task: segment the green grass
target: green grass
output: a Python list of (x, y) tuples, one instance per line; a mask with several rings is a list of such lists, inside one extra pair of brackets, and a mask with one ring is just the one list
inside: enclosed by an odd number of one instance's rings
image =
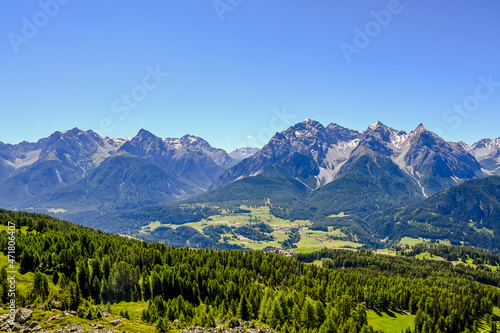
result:
[(419, 238), (403, 237), (400, 241), (401, 244), (410, 245), (415, 245), (419, 243), (424, 243), (429, 241), (429, 239)]
[[(432, 240), (424, 238), (419, 238), (403, 237), (400, 241), (401, 244), (406, 245), (415, 245), (421, 243), (428, 243)], [(439, 244), (446, 245), (451, 245), (450, 241), (447, 239), (438, 239), (440, 240), (436, 240)]]
[[(344, 240), (342, 239), (348, 237), (338, 229), (331, 227), (326, 231), (318, 231), (308, 229), (312, 226), (312, 222), (307, 220), (298, 220), (292, 221), (276, 217), (271, 214), (268, 206), (255, 207), (241, 206), (242, 209), (250, 210), (250, 213), (233, 214), (226, 210), (222, 210), (221, 214), (211, 216), (198, 222), (191, 222), (180, 225), (168, 224), (162, 224), (158, 221), (152, 222), (148, 225), (142, 228), (141, 232), (150, 232), (162, 225), (170, 227), (175, 229), (181, 226), (188, 226), (202, 232), (205, 227), (211, 225), (225, 225), (235, 228), (255, 222), (256, 219), (265, 223), (273, 228), (272, 236), (274, 237), (274, 241), (253, 241), (247, 238), (240, 236), (230, 239), (227, 243), (236, 244), (254, 250), (261, 250), (268, 246), (281, 247), (281, 243), (288, 237), (287, 232), (292, 228), (297, 228), (301, 230), (301, 240), (297, 244), (298, 250), (307, 253), (324, 248), (343, 248), (347, 247), (358, 248), (364, 244)], [(345, 216), (341, 212), (338, 216)], [(330, 239), (331, 236), (336, 239)]]
[(345, 214), (344, 212), (340, 212), (339, 214), (332, 214), (327, 217), (344, 217), (349, 216), (349, 214)]
[(389, 311), (385, 312), (377, 312), (373, 310), (368, 310), (367, 313), (368, 324), (373, 326), (374, 329), (381, 329), (387, 333), (399, 333), (409, 327), (414, 327), (414, 315), (410, 315), (402, 312), (393, 312)]
[(396, 251), (387, 249), (381, 249), (374, 251), (379, 254), (389, 255), (394, 256), (396, 255)]
[(312, 264), (317, 266), (319, 267), (323, 267), (322, 262), (322, 260), (314, 260), (312, 263)]
[[(36, 320), (45, 330), (54, 331), (58, 329), (68, 329), (67, 324), (83, 326), (86, 332), (90, 332), (96, 324), (100, 324), (107, 329), (113, 329), (119, 332), (123, 331), (124, 332), (136, 333), (140, 332), (147, 333), (151, 333), (155, 332), (154, 328), (149, 325), (133, 320), (128, 321), (124, 319), (119, 326), (114, 326), (109, 322), (120, 317), (113, 313), (113, 318), (102, 318), (91, 320), (80, 318), (76, 316), (64, 316), (64, 311), (56, 310), (46, 311), (39, 309), (35, 309), (30, 320)], [(50, 321), (47, 320), (57, 315), (62, 315), (62, 318)], [(0, 315), (8, 312), (5, 310), (0, 312)], [(100, 307), (105, 309), (105, 306)], [(134, 308), (134, 305), (130, 306)]]
[[(488, 324), (485, 317), (483, 317), (478, 323), (479, 332), (483, 333), (489, 333), (491, 329), (491, 325), (488, 325)], [(497, 327), (500, 323), (500, 308), (494, 308), (493, 311), (491, 318), (492, 320), (493, 321), (497, 323)]]
[(440, 260), (444, 260), (444, 259), (438, 256), (432, 254), (432, 256), (430, 253), (424, 252), (425, 253), (421, 253), (415, 256), (415, 258), (422, 259), (427, 259)]
[[(136, 321), (140, 320), (141, 314), (143, 310), (147, 308), (147, 302), (119, 302), (121, 303), (110, 304), (111, 312), (110, 312), (113, 316), (119, 318), (120, 312), (125, 310), (129, 313), (131, 321)], [(107, 306), (101, 306), (101, 309), (107, 310)]]
[[(34, 277), (34, 272), (29, 272), (25, 274), (19, 274), (19, 263), (15, 262), (15, 267), (13, 271), (17, 271), (16, 278), (16, 289), (18, 294), (23, 294), (29, 292), (32, 288)], [(12, 271), (8, 267), (8, 260), (7, 262), (8, 257), (0, 251), (0, 267), (6, 267), (7, 271)], [(46, 275), (49, 283), (49, 290), (55, 290), (59, 291), (61, 287), (53, 285), (52, 279), (52, 275), (44, 274)]]

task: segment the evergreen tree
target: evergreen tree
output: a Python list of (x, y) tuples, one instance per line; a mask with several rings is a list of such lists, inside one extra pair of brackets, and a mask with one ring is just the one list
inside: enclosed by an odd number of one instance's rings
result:
[(276, 301), (273, 301), (271, 309), (267, 323), (272, 327), (275, 328), (283, 323), (284, 319), (283, 315), (283, 311), (280, 302)]
[(367, 324), (367, 317), (366, 308), (364, 304), (361, 303), (357, 305), (355, 312), (355, 318), (359, 329), (360, 328)]
[(145, 271), (142, 275), (142, 293), (143, 299), (144, 301), (148, 301), (151, 297), (151, 285), (149, 275), (145, 274), (147, 273)]
[(84, 299), (88, 298), (90, 295), (90, 276), (88, 267), (85, 261), (81, 260), (78, 266), (77, 281), (78, 288), (80, 289), (81, 294)]
[(94, 256), (94, 258), (91, 263), (92, 271), (92, 275), (93, 277), (97, 277), (99, 281), (103, 278), (103, 276), (101, 268), (101, 262), (99, 258), (100, 257)]
[(7, 272), (5, 267), (2, 267), (1, 272), (0, 270), (1, 290), (0, 301), (4, 304), (6, 304), (8, 302), (9, 296), (8, 298), (9, 289), (7, 277)]
[(95, 301), (96, 305), (97, 304), (101, 303), (101, 284), (98, 277), (94, 275), (91, 288), (91, 296)]
[(326, 319), (320, 327), (319, 332), (320, 333), (337, 333), (337, 330), (333, 322), (329, 317), (328, 319)]
[(168, 320), (161, 318), (159, 318), (156, 327), (156, 331), (161, 333), (165, 333), (170, 332), (170, 326)]
[(19, 270), (21, 274), (24, 274), (28, 272), (33, 271), (34, 267), (36, 267), (35, 263), (35, 259), (30, 250), (24, 249), (21, 256), (20, 268)]
[(251, 317), (252, 311), (252, 306), (248, 301), (246, 294), (247, 293), (243, 293), (241, 296), (239, 304), (237, 313), (238, 317), (246, 321), (250, 320), (252, 316)]
[(37, 269), (34, 275), (32, 294), (34, 299), (40, 296), (40, 297), (45, 300), (49, 293), (49, 290), (48, 281), (45, 275), (43, 274)]
[(109, 291), (107, 282), (105, 278), (103, 278), (101, 285), (101, 300), (105, 302), (109, 301)]
[(58, 272), (56, 271), (55, 270), (52, 276), (52, 281), (55, 286), (58, 282), (60, 277)]
[(314, 307), (312, 303), (308, 300), (307, 299), (304, 303), (301, 314), (301, 324), (306, 328), (311, 328), (315, 327), (316, 323), (316, 316)]

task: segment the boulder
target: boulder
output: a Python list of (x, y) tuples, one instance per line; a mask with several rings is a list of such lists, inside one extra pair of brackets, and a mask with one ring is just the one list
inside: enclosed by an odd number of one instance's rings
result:
[(102, 310), (101, 312), (104, 318), (105, 317), (111, 317), (111, 314), (105, 310)]
[(60, 314), (57, 315), (52, 317), (47, 320), (50, 321), (56, 320), (61, 318), (63, 316)]
[(120, 319), (116, 319), (110, 322), (112, 325), (119, 326), (117, 325), (121, 324), (122, 320)]
[(16, 313), (15, 318), (15, 322), (19, 323), (20, 324), (24, 324), (31, 316), (33, 312), (32, 310), (25, 308), (20, 308)]

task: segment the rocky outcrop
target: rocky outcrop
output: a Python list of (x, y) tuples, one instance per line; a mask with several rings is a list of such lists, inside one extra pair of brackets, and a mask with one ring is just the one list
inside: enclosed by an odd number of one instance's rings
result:
[(191, 327), (183, 329), (179, 332), (184, 333), (218, 333), (222, 332), (229, 333), (273, 333), (277, 332), (268, 328), (259, 327), (254, 324), (250, 322), (241, 322), (241, 326), (233, 328), (226, 328), (225, 326), (219, 325), (214, 328), (204, 328), (196, 326)]

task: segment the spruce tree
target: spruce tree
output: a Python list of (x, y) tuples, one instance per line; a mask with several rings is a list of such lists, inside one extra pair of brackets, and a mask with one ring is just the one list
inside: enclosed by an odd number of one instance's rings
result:
[(238, 317), (246, 321), (250, 320), (251, 318), (252, 311), (252, 307), (247, 298), (246, 293), (242, 293), (239, 304), (237, 313)]

